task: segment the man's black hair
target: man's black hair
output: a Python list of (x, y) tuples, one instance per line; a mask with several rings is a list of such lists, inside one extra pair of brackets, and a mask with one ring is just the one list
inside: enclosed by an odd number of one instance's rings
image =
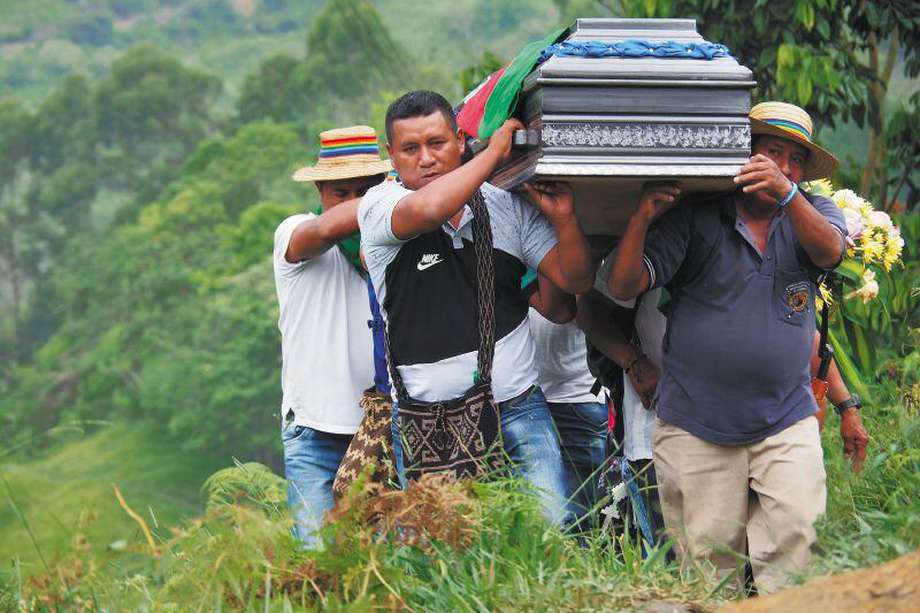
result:
[(452, 131), (456, 132), (457, 126), (456, 119), (450, 103), (441, 95), (435, 92), (426, 90), (418, 90), (408, 92), (390, 104), (387, 110), (385, 121), (385, 127), (388, 143), (393, 144), (392, 126), (394, 121), (416, 117), (426, 116), (436, 112), (441, 112), (451, 127)]

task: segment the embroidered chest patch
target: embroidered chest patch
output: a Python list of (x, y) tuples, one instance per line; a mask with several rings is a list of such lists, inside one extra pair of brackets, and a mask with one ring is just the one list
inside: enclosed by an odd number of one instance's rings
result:
[(795, 312), (801, 312), (807, 309), (809, 296), (809, 283), (805, 280), (788, 285), (785, 289), (787, 305)]

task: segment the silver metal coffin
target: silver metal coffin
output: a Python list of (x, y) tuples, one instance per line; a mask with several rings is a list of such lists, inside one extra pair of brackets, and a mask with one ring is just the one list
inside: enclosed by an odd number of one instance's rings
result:
[[(678, 180), (686, 192), (732, 189), (731, 177), (750, 155), (750, 90), (755, 86), (751, 71), (729, 56), (711, 60), (675, 58), (590, 58), (555, 56), (538, 66), (525, 80), (516, 116), (522, 117), (529, 131), (517, 139), (526, 141), (492, 179), (495, 184), (510, 190), (530, 178), (563, 179), (574, 185), (577, 213), (587, 235), (619, 235), (636, 203), (642, 184), (649, 180)], [(578, 19), (564, 40), (616, 42), (631, 39), (704, 43), (692, 19)]]

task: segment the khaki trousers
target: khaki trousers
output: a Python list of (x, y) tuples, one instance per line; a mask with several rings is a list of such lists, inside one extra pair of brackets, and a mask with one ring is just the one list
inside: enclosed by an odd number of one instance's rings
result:
[(657, 420), (653, 446), (661, 504), (667, 530), (684, 562), (691, 558), (708, 560), (721, 578), (729, 573), (742, 570), (748, 553), (759, 593), (770, 593), (782, 588), (792, 574), (806, 567), (816, 535), (813, 522), (824, 513), (826, 502), (826, 478), (817, 420), (810, 416), (760, 442), (742, 446), (726, 446), (709, 443), (676, 426)]

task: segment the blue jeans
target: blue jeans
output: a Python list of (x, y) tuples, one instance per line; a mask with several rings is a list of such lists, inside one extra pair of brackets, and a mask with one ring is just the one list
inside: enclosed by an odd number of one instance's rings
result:
[(332, 488), (335, 476), (353, 436), (323, 432), (304, 426), (288, 423), (283, 426), (281, 434), (284, 454), (285, 474), (288, 484), (288, 503), (295, 522), (294, 534), (308, 548), (315, 548), (317, 544), (317, 531), (326, 512), (334, 506)]
[[(511, 462), (516, 474), (533, 486), (539, 493), (543, 515), (552, 525), (566, 525), (574, 518), (568, 511), (565, 500), (565, 485), (559, 439), (545, 397), (539, 387), (534, 386), (527, 395), (499, 404), (504, 450)], [(392, 427), (395, 463), (402, 486), (406, 486), (405, 470), (402, 453), (402, 443), (399, 429), (398, 404), (394, 401)]]
[[(597, 502), (597, 486), (600, 470), (605, 458), (606, 435), (608, 418), (607, 409), (604, 404), (595, 402), (583, 403), (548, 403), (549, 409), (556, 426), (561, 442), (566, 497), (569, 511), (581, 524), (585, 524), (584, 517), (593, 509)], [(587, 529), (589, 525), (581, 525), (580, 529)]]

